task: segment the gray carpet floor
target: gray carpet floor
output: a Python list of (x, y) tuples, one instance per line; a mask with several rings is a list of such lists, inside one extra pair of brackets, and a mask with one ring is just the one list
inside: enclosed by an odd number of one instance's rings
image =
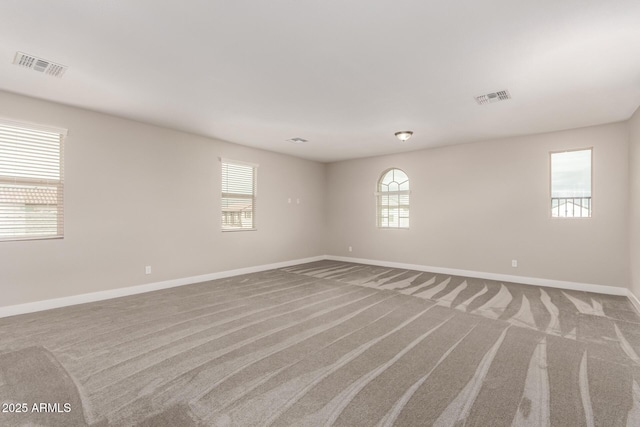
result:
[[(458, 426), (640, 426), (640, 318), (626, 298), (339, 262), (324, 261), (77, 306), (0, 319), (0, 425), (91, 426)], [(27, 411), (15, 412), (24, 402)]]

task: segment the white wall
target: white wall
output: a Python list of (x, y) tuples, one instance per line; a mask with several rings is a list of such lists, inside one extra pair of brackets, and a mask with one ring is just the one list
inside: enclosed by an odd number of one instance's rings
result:
[[(69, 129), (65, 150), (65, 239), (59, 240), (0, 242), (0, 307), (23, 303), (130, 286), (314, 256), (322, 254), (325, 165), (259, 150), (4, 92), (0, 92), (0, 117)], [(220, 228), (220, 156), (259, 164), (258, 174), (257, 231), (221, 233)], [(302, 199), (300, 204), (287, 204), (288, 197)], [(144, 265), (151, 265), (153, 274), (144, 275)]]
[(636, 297), (640, 298), (640, 107), (632, 117), (629, 123), (629, 128), (630, 132), (629, 136), (630, 146), (629, 156), (630, 176), (630, 222), (630, 266), (631, 272), (630, 289)]
[[(640, 112), (630, 122), (418, 151), (409, 153), (340, 162), (326, 165), (0, 91), (0, 117), (70, 129), (66, 144), (65, 239), (0, 243), (0, 307), (309, 257), (326, 254), (529, 277), (627, 287), (632, 276), (632, 290), (640, 295), (640, 234)], [(594, 210), (592, 219), (552, 219), (549, 215), (549, 151), (594, 147)], [(257, 217), (258, 231), (222, 233), (219, 228), (220, 156), (259, 164)], [(411, 179), (411, 230), (378, 230), (375, 223), (375, 188), (380, 173), (391, 166), (405, 170)], [(144, 275), (144, 265), (152, 265), (153, 275)], [(287, 203), (288, 197), (301, 199), (301, 205)], [(519, 259), (519, 268), (511, 268), (511, 259)], [(629, 136), (631, 140), (631, 158), (629, 162)]]
[[(328, 233), (332, 238), (328, 245), (329, 253), (334, 255), (538, 278), (627, 287), (629, 273), (628, 240), (628, 131), (626, 122), (573, 130), (417, 151), (402, 154), (339, 162), (328, 165), (327, 173)], [(589, 219), (562, 219), (550, 217), (549, 151), (593, 147), (593, 217)], [(379, 175), (390, 166), (404, 169), (411, 181), (411, 226), (409, 230), (376, 229), (374, 193)], [(511, 268), (511, 259), (518, 259), (519, 267)], [(353, 252), (347, 252), (348, 245), (353, 247)]]

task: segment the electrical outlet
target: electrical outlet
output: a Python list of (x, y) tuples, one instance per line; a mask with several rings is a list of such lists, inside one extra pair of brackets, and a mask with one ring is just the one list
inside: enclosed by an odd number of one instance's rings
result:
[(352, 246), (349, 246), (348, 249), (349, 252), (352, 252), (353, 249)]
[(518, 261), (514, 259), (513, 258), (511, 266), (515, 268), (518, 267)]
[(151, 266), (145, 266), (145, 274), (151, 274)]

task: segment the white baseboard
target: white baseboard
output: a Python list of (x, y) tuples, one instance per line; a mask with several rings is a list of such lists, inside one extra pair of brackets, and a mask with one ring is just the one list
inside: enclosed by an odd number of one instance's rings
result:
[(332, 260), (422, 271), (517, 283), (621, 296), (627, 296), (640, 314), (640, 300), (632, 293), (627, 288), (529, 277), (482, 272), (402, 263), (367, 259), (326, 255), (301, 259), (224, 271), (128, 287), (83, 294), (16, 305), (0, 307), (0, 318), (74, 305), (110, 299), (213, 280), (274, 269), (323, 260)]
[(229, 277), (275, 269), (286, 267), (298, 264), (324, 260), (325, 256), (318, 256), (307, 258), (230, 270), (195, 276), (176, 279), (128, 287), (76, 295), (66, 297), (44, 300), (16, 305), (0, 307), (0, 318), (74, 305), (116, 298), (159, 290)]
[(447, 268), (392, 262), (376, 260), (346, 257), (336, 256), (326, 256), (325, 259), (330, 260), (349, 262), (367, 264), (388, 267), (430, 272), (434, 273), (451, 275), (464, 276), (483, 279), (517, 283), (588, 292), (621, 296), (628, 296), (629, 292), (627, 288), (594, 284), (588, 284), (575, 282), (546, 279), (521, 276), (492, 273)]
[(630, 301), (638, 313), (640, 314), (640, 301), (636, 295), (630, 290), (628, 292), (628, 297)]

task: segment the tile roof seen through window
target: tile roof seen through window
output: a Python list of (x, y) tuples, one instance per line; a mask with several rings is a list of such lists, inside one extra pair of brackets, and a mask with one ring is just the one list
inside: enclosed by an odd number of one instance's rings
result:
[(54, 187), (34, 187), (4, 186), (0, 186), (0, 204), (31, 205), (57, 205), (57, 189)]

